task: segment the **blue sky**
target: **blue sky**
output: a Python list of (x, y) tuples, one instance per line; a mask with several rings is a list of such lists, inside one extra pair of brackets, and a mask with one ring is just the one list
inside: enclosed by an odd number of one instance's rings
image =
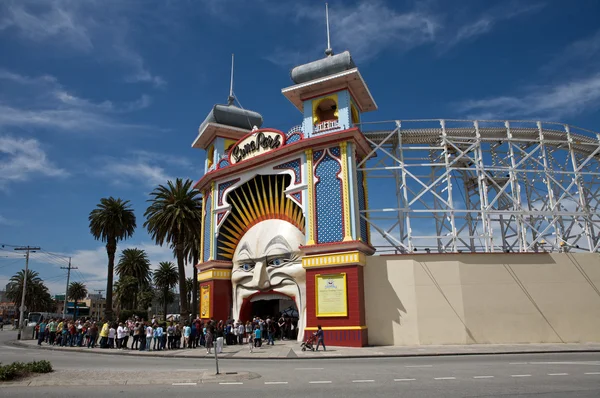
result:
[[(135, 246), (146, 249), (154, 263), (172, 258), (169, 248), (155, 247), (142, 225), (148, 193), (158, 184), (175, 177), (200, 178), (203, 170), (203, 152), (190, 147), (199, 126), (214, 103), (224, 103), (228, 94), (230, 53), (236, 53), (235, 93), (243, 106), (262, 113), (266, 126), (286, 130), (301, 122), (299, 112), (281, 95), (280, 89), (291, 85), (289, 68), (320, 58), (326, 45), (323, 1), (162, 0), (96, 1), (73, 0), (47, 1), (6, 0), (0, 3), (0, 232), (0, 244), (41, 246), (45, 251), (71, 256), (77, 269), (72, 279), (85, 281), (90, 289), (105, 288), (106, 258), (104, 247), (89, 235), (87, 216), (101, 197), (113, 196), (131, 200), (139, 221), (135, 237), (120, 245), (120, 249)], [(559, 121), (600, 131), (600, 23), (600, 4), (595, 1), (414, 1), (362, 1), (330, 1), (332, 47), (337, 52), (350, 50), (380, 109), (363, 117), (367, 121), (427, 118), (499, 118)], [(30, 265), (45, 278), (54, 294), (64, 291), (64, 273), (59, 267), (61, 260), (38, 254)], [(24, 263), (7, 246), (0, 254), (0, 282), (2, 286)]]

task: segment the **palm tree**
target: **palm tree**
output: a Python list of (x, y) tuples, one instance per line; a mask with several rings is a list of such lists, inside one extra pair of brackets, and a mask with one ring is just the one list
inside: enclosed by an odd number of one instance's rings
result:
[(157, 244), (170, 243), (175, 250), (176, 254), (179, 278), (181, 316), (186, 320), (189, 316), (189, 310), (186, 300), (187, 296), (185, 283), (184, 246), (191, 235), (198, 233), (201, 223), (202, 216), (200, 196), (200, 192), (193, 187), (193, 181), (188, 179), (184, 181), (179, 178), (174, 182), (168, 181), (167, 186), (159, 185), (151, 194), (150, 205), (144, 214), (147, 220), (144, 224)]
[(154, 299), (155, 295), (153, 288), (153, 286), (149, 285), (148, 286), (139, 292), (138, 292), (137, 296), (138, 308), (142, 310), (147, 310), (147, 308), (151, 306)]
[(163, 304), (164, 315), (166, 320), (168, 300), (171, 303), (173, 299), (169, 294), (172, 288), (177, 285), (179, 274), (175, 266), (172, 262), (160, 262), (158, 267), (153, 273), (154, 284), (159, 291)]
[(78, 302), (86, 297), (88, 293), (86, 286), (80, 282), (71, 282), (69, 286), (67, 291), (68, 299), (74, 300), (74, 318), (77, 319), (77, 306)]
[[(26, 290), (25, 305), (28, 311), (53, 311), (54, 306), (55, 304), (46, 286), (39, 276), (37, 272), (28, 269), (27, 274)], [(6, 295), (9, 300), (20, 304), (23, 290), (23, 284), (25, 277), (25, 271), (21, 270), (11, 277), (7, 286), (7, 290)]]
[(192, 295), (194, 287), (193, 278), (191, 277), (187, 277), (186, 280), (187, 301), (188, 305), (191, 305), (192, 297)]
[(117, 312), (117, 318), (119, 318), (120, 312), (124, 307), (127, 307), (127, 303), (131, 303), (136, 292), (138, 284), (138, 280), (132, 276), (127, 275), (118, 279), (114, 286), (114, 293)]
[(106, 247), (108, 258), (108, 273), (107, 280), (105, 317), (112, 321), (112, 301), (114, 265), (114, 259), (117, 246), (117, 242), (123, 240), (132, 236), (136, 227), (136, 218), (134, 213), (129, 205), (129, 201), (124, 201), (119, 198), (108, 197), (110, 198), (102, 198), (96, 208), (90, 212), (89, 219), (89, 224), (90, 230), (95, 239), (106, 243)]
[(150, 285), (151, 279), (150, 262), (144, 250), (135, 248), (131, 249), (124, 249), (121, 254), (119, 261), (116, 267), (116, 272), (120, 279), (126, 276), (135, 277), (138, 283), (134, 288), (135, 290), (131, 296), (132, 300), (126, 304), (125, 308), (131, 310), (137, 308), (137, 295), (146, 287)]

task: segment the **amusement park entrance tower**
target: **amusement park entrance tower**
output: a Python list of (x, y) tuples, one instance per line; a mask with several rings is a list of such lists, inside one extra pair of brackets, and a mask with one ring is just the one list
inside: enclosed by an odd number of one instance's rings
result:
[(349, 52), (334, 55), (328, 48), (325, 58), (294, 68), (291, 74), (294, 85), (282, 90), (283, 95), (302, 113), (302, 124), (286, 132), (261, 127), (262, 117), (257, 113), (237, 107), (231, 94), (227, 105), (216, 105), (202, 124), (193, 146), (206, 151), (205, 174), (196, 185), (203, 195), (204, 221), (202, 227), (201, 261), (198, 265), (200, 292), (200, 315), (202, 319), (247, 321), (256, 316), (271, 316), (276, 322), (282, 314), (291, 320), (298, 340), (322, 326), (329, 344), (347, 346), (363, 346), (367, 344), (363, 271), (367, 257), (376, 251), (369, 243), (369, 226), (359, 215), (367, 206), (366, 178), (355, 167), (371, 150), (358, 125), (363, 112), (376, 110), (377, 106)]

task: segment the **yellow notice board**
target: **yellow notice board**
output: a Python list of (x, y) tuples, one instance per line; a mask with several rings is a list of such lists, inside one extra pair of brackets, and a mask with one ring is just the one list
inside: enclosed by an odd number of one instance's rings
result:
[(202, 286), (201, 287), (201, 306), (200, 310), (201, 318), (210, 318), (210, 285), (204, 285)]
[(339, 273), (337, 274), (328, 274), (324, 275), (318, 274), (315, 276), (316, 312), (316, 317), (342, 317), (348, 315), (347, 294), (346, 273)]

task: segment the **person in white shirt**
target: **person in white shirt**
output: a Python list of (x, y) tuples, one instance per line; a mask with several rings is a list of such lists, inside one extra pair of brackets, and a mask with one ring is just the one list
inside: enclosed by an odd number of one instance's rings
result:
[(146, 345), (145, 349), (146, 351), (150, 351), (150, 345), (152, 341), (153, 334), (153, 330), (152, 326), (148, 325), (146, 328)]
[(245, 343), (243, 342), (244, 338), (245, 328), (243, 323), (238, 320), (237, 329), (238, 344), (242, 345)]
[(110, 330), (109, 328), (108, 343), (109, 348), (114, 348), (114, 344), (116, 332), (113, 326), (111, 324)]
[(117, 347), (119, 350), (123, 349), (123, 342), (128, 330), (127, 329), (123, 324), (124, 323), (120, 323), (117, 329)]

